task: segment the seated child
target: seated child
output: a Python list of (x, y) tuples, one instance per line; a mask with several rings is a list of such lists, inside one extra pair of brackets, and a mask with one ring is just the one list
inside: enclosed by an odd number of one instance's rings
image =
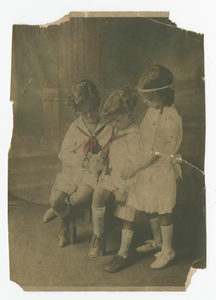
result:
[(127, 265), (128, 261), (128, 252), (133, 234), (133, 225), (135, 213), (135, 209), (131, 206), (128, 206), (126, 201), (128, 191), (133, 184), (133, 178), (125, 182), (120, 176), (121, 172), (125, 166), (131, 166), (131, 157), (138, 155), (137, 154), (137, 147), (139, 140), (139, 126), (134, 122), (132, 114), (136, 105), (138, 99), (136, 93), (129, 88), (123, 88), (115, 91), (109, 96), (104, 105), (103, 112), (104, 117), (111, 123), (113, 129), (111, 137), (103, 149), (104, 156), (108, 158), (109, 164), (110, 175), (105, 175), (104, 179), (98, 183), (93, 195), (92, 211), (93, 219), (93, 236), (91, 246), (89, 252), (89, 257), (97, 257), (101, 252), (102, 248), (104, 215), (105, 211), (105, 204), (111, 193), (115, 194), (117, 207), (113, 214), (123, 220), (123, 224), (121, 246), (117, 256), (104, 268), (106, 271), (114, 273), (119, 271)]
[(69, 234), (68, 230), (69, 224), (68, 204), (76, 205), (79, 204), (84, 203), (90, 199), (97, 184), (97, 177), (91, 173), (88, 160), (86, 158), (89, 152), (94, 154), (98, 153), (107, 142), (110, 136), (112, 127), (110, 125), (106, 125), (104, 119), (99, 116), (100, 97), (96, 86), (90, 80), (82, 80), (72, 86), (68, 96), (68, 104), (74, 111), (79, 113), (80, 117), (73, 122), (69, 128), (64, 139), (59, 155), (59, 158), (63, 164), (62, 172), (58, 174), (52, 189), (50, 200), (51, 208), (47, 210), (42, 220), (46, 223), (52, 220), (57, 216), (61, 219), (61, 226), (59, 236), (59, 246), (62, 247), (66, 246), (69, 242)]

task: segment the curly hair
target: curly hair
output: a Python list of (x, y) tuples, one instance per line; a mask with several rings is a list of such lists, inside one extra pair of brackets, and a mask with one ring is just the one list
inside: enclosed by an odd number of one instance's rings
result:
[(125, 87), (125, 88), (115, 90), (109, 95), (104, 103), (102, 113), (104, 117), (105, 117), (117, 114), (122, 114), (130, 112), (133, 112), (137, 103), (138, 99), (138, 94), (136, 90), (129, 87)]
[[(151, 89), (158, 88), (166, 86), (170, 86), (173, 82), (173, 76), (171, 72), (166, 68), (160, 65), (155, 65), (146, 70), (141, 76), (138, 82), (138, 87), (142, 89)], [(161, 98), (162, 106), (171, 106), (174, 102), (174, 90), (170, 88), (166, 88), (166, 89), (155, 91), (160, 97)]]
[(76, 111), (80, 109), (80, 107), (88, 101), (90, 100), (94, 104), (99, 107), (101, 102), (97, 88), (92, 81), (88, 80), (83, 80), (79, 82), (74, 84), (71, 88), (68, 94), (68, 106), (74, 110)]

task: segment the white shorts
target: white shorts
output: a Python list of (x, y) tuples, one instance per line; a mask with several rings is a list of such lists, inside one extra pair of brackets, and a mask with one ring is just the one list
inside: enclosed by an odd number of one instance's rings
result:
[(96, 188), (97, 184), (97, 178), (84, 169), (81, 169), (77, 171), (79, 172), (70, 172), (72, 173), (66, 172), (62, 172), (58, 174), (57, 174), (52, 190), (56, 189), (61, 191), (67, 194), (71, 194), (74, 190), (74, 188), (77, 184), (77, 186), (82, 186), (86, 185), (90, 186), (94, 189)]
[[(114, 215), (119, 218), (127, 221), (132, 222), (134, 221), (136, 209), (126, 203), (124, 206), (116, 205), (116, 208), (114, 212)], [(119, 191), (119, 189), (115, 184), (114, 180), (113, 179), (110, 175), (105, 175), (104, 179), (98, 183), (98, 187), (104, 188), (110, 191), (111, 192)]]

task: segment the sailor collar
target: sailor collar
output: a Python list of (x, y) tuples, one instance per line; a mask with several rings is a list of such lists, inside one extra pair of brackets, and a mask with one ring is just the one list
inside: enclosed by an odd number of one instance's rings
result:
[[(89, 136), (90, 134), (90, 133), (87, 126), (86, 125), (82, 117), (81, 116), (77, 118), (75, 122), (76, 126), (77, 126), (87, 133)], [(99, 117), (99, 121), (95, 129), (93, 134), (92, 134), (93, 136), (95, 132), (96, 132), (107, 123), (106, 122), (100, 115)]]

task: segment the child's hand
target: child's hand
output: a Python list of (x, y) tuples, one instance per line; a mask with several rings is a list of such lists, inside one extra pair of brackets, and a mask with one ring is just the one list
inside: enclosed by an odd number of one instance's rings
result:
[(122, 206), (124, 206), (126, 203), (127, 197), (119, 192), (120, 191), (116, 191), (115, 193), (114, 191), (115, 199), (115, 204)]
[(128, 167), (124, 169), (123, 170), (120, 174), (120, 175), (123, 180), (127, 180), (133, 178), (136, 174), (137, 170), (133, 167)]

